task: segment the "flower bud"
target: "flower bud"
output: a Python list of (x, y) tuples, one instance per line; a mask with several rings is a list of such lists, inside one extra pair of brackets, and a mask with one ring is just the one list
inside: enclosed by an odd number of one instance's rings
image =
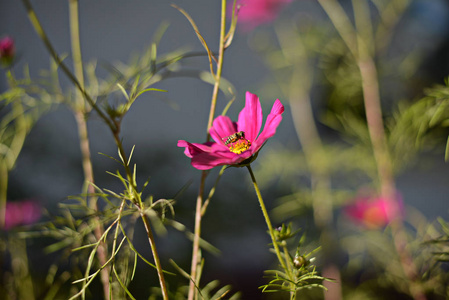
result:
[(299, 269), (303, 266), (307, 266), (309, 263), (309, 262), (304, 256), (300, 255), (296, 255), (293, 261), (294, 266), (298, 269)]
[(274, 234), (276, 238), (277, 241), (281, 242), (291, 238), (297, 234), (298, 230), (294, 232), (292, 230), (292, 225), (290, 222), (287, 226), (284, 224), (275, 228)]
[(12, 62), (14, 60), (15, 52), (15, 47), (14, 42), (12, 38), (7, 36), (1, 39), (0, 40), (0, 61), (1, 65), (5, 66), (9, 66)]

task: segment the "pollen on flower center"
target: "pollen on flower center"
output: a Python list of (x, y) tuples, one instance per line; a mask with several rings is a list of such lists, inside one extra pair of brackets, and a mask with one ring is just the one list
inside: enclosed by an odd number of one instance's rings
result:
[(251, 143), (249, 140), (241, 138), (234, 142), (229, 145), (229, 150), (234, 153), (239, 154), (240, 154), (246, 151), (251, 147)]

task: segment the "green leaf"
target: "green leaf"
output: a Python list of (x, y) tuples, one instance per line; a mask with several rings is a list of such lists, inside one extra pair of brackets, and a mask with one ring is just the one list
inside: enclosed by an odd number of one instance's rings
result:
[(116, 84), (119, 88), (122, 93), (128, 101), (130, 100), (129, 96), (126, 91), (124, 87), (119, 83), (116, 83)]
[(167, 90), (165, 90), (154, 88), (148, 88), (146, 89), (145, 89), (139, 92), (136, 96), (136, 98), (143, 94), (143, 93), (147, 92), (152, 91), (167, 92)]

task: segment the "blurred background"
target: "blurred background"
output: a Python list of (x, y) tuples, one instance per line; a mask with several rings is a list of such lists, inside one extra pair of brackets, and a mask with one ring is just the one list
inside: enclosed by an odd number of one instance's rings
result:
[[(125, 118), (122, 127), (123, 142), (128, 152), (135, 145), (133, 161), (136, 165), (139, 185), (150, 178), (146, 192), (156, 198), (173, 198), (188, 183), (188, 188), (176, 197), (175, 218), (193, 231), (195, 201), (201, 172), (193, 168), (181, 149), (176, 146), (178, 140), (204, 142), (212, 85), (197, 78), (185, 76), (171, 78), (156, 84), (155, 88), (166, 89), (167, 93), (146, 93), (139, 98)], [(264, 113), (268, 113), (275, 99), (279, 98), (286, 107), (283, 120), (276, 135), (264, 148), (254, 166), (255, 174), (261, 183), (262, 193), (269, 209), (273, 209), (301, 186), (311, 184), (302, 164), (297, 166), (297, 173), (289, 163), (298, 163), (297, 158), (283, 155), (283, 161), (276, 161), (276, 154), (301, 150), (288, 100), (277, 85), (276, 72), (265, 54), (277, 47), (276, 36), (282, 28), (296, 26), (307, 33), (317, 30), (317, 39), (330, 35), (333, 29), (321, 7), (313, 0), (297, 0), (289, 4), (273, 23), (264, 24), (250, 31), (238, 28), (231, 47), (226, 50), (223, 75), (233, 85), (236, 98), (227, 115), (235, 120), (244, 104), (245, 91), (251, 91), (260, 97)], [(80, 1), (81, 50), (85, 62), (97, 61), (97, 76), (108, 75), (108, 65), (131, 60), (132, 56), (146, 51), (157, 29), (163, 24), (169, 25), (158, 46), (158, 55), (178, 50), (204, 51), (186, 18), (169, 3), (175, 3), (190, 14), (212, 51), (218, 46), (220, 1), (145, 0), (113, 1)], [(273, 261), (273, 255), (267, 251), (268, 237), (265, 223), (245, 168), (233, 168), (225, 171), (204, 220), (203, 237), (221, 251), (220, 255), (206, 254), (204, 282), (217, 279), (243, 293), (242, 299), (269, 299), (257, 288), (264, 283), (263, 272)], [(425, 89), (444, 82), (449, 73), (449, 2), (442, 0), (415, 0), (410, 3), (392, 33), (390, 46), (385, 52), (386, 62), (381, 69), (386, 74), (380, 81), (386, 121), (397, 112), (399, 103), (412, 103), (424, 97)], [(28, 198), (36, 199), (50, 212), (56, 215), (58, 204), (67, 200), (67, 196), (81, 194), (83, 177), (77, 131), (74, 116), (65, 105), (56, 105), (41, 117), (31, 131), (9, 179), (8, 197), (11, 201)], [(411, 158), (396, 174), (396, 184), (405, 205), (431, 222), (438, 217), (448, 220), (449, 167), (443, 158), (448, 131), (443, 129), (435, 134), (433, 144)], [(8, 35), (14, 39), (17, 52), (16, 73), (20, 74), (25, 65), (29, 66), (31, 77), (39, 77), (43, 69), (49, 69), (49, 55), (31, 26), (21, 1), (0, 1), (0, 37)], [(314, 70), (311, 100), (318, 131), (326, 144), (346, 144), (347, 140), (329, 119), (328, 112), (338, 110), (331, 79), (326, 75), (326, 60), (321, 56), (309, 62)], [(93, 113), (88, 123), (93, 164), (97, 186), (120, 191), (121, 182), (105, 172), (119, 169), (118, 163), (98, 153), (117, 157), (117, 149), (108, 127)], [(61, 54), (71, 55), (67, 1), (34, 1), (35, 10), (57, 51)], [(157, 238), (163, 262), (171, 258), (188, 270), (191, 254), (190, 241), (181, 233), (169, 229), (168, 234)], [(40, 250), (47, 241), (33, 240), (29, 242), (30, 261), (36, 261), (31, 272), (44, 275), (52, 259)], [(310, 241), (318, 241), (310, 207), (298, 209), (298, 215), (287, 218), (308, 235)], [(355, 172), (351, 177), (340, 177), (334, 185), (347, 189), (347, 202), (356, 195), (358, 190), (369, 182), (368, 177), (358, 178)], [(183, 59), (179, 66), (185, 70), (209, 70), (207, 56)], [(334, 206), (334, 222), (340, 237), (350, 226), (341, 209), (343, 200)], [(137, 222), (135, 244), (145, 255), (150, 255), (143, 227)], [(148, 286), (147, 279), (137, 275), (131, 286), (136, 291)], [(348, 267), (348, 254), (337, 254), (336, 264), (343, 268)], [(224, 108), (230, 98), (220, 93), (217, 112)], [(7, 82), (5, 76), (0, 74), (0, 93), (7, 90)], [(213, 170), (208, 182), (210, 188), (218, 170)], [(388, 70), (390, 62), (398, 63), (401, 68)], [(60, 78), (63, 88), (70, 85), (62, 74)], [(351, 1), (339, 1), (350, 11)], [(361, 162), (355, 159), (346, 163), (357, 165)], [(279, 223), (284, 220), (282, 216), (272, 221)], [(357, 102), (344, 103), (357, 107)]]

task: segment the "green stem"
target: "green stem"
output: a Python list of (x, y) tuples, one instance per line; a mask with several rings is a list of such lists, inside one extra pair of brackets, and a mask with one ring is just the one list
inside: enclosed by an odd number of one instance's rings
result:
[(191, 272), (190, 274), (191, 280), (189, 284), (189, 289), (188, 300), (192, 300), (197, 298), (197, 294), (196, 285), (199, 285), (199, 278), (197, 278), (198, 270), (200, 266), (201, 258), (201, 254), (199, 244), (200, 244), (201, 230), (202, 213), (203, 203), (203, 198), (205, 182), (208, 173), (205, 171), (201, 171), (201, 178), (197, 200), (196, 204), (194, 237), (193, 242), (193, 246), (191, 266)]
[[(333, 254), (334, 235), (328, 233), (332, 231), (331, 225), (333, 218), (333, 202), (331, 190), (331, 182), (328, 167), (328, 160), (330, 159), (326, 153), (315, 122), (310, 96), (310, 91), (313, 81), (313, 70), (308, 61), (309, 59), (308, 52), (300, 35), (295, 31), (289, 28), (283, 27), (276, 31), (283, 55), (288, 62), (295, 66), (291, 76), (290, 85), (284, 85), (283, 77), (280, 85), (285, 90), (286, 98), (289, 99), (293, 123), (305, 157), (310, 174), (312, 197), (313, 215), (315, 224), (321, 233), (321, 239), (326, 262), (322, 267), (322, 274), (331, 270), (340, 277), (339, 272), (333, 263), (329, 261)], [(341, 283), (324, 281), (323, 283), (329, 291), (324, 293), (324, 299), (329, 300), (329, 299), (336, 300), (342, 299), (341, 292)], [(293, 48), (296, 51), (289, 51)]]
[[(120, 128), (118, 124), (110, 120), (106, 114), (97, 106), (95, 102), (85, 90), (82, 85), (69, 69), (62, 61), (54, 49), (40, 23), (29, 0), (22, 0), (23, 3), (27, 11), (28, 16), (34, 28), (53, 58), (67, 76), (79, 90), (83, 95), (86, 100), (91, 106), (105, 122), (108, 126), (113, 134), (116, 143), (122, 158), (123, 158), (127, 177), (132, 187), (135, 199), (139, 199), (139, 203), (134, 203), (140, 205), (140, 198), (130, 169), (127, 163), (127, 157), (123, 149), (119, 135)], [(141, 212), (141, 216), (149, 239), (152, 252), (158, 274), (164, 300), (168, 300), (168, 295), (163, 273), (158, 254), (156, 250), (154, 239), (148, 219), (144, 213), (143, 215), (142, 207), (138, 206)]]
[[(198, 298), (198, 292), (195, 285), (199, 285), (198, 270), (201, 261), (200, 242), (202, 217), (205, 210), (203, 203), (205, 181), (207, 177), (207, 171), (202, 171), (199, 192), (197, 199), (195, 214), (195, 224), (193, 245), (190, 278), (193, 279), (190, 281), (189, 286), (188, 300), (192, 300)], [(214, 87), (212, 95), (211, 104), (207, 127), (207, 141), (210, 140), (209, 130), (212, 126), (213, 121), (215, 114), (216, 106), (221, 78), (225, 45), (226, 10), (226, 0), (222, 0), (221, 13), (221, 26), (220, 33), (219, 50), (216, 74)]]
[[(69, 0), (69, 10), (70, 30), (71, 42), (73, 63), (74, 67), (74, 73), (75, 77), (78, 81), (82, 89), (84, 89), (84, 77), (82, 57), (81, 52), (81, 48), (79, 26), (79, 4), (78, 0)], [(77, 97), (77, 101), (82, 105), (79, 106), (83, 107), (84, 102), (82, 97), (82, 93), (80, 92), (78, 93), (81, 94)], [(84, 108), (79, 110), (84, 111)]]
[(147, 216), (141, 208), (140, 213), (140, 215), (144, 224), (144, 226), (147, 232), (147, 236), (150, 244), (157, 271), (163, 298), (164, 300), (168, 300), (169, 299), (168, 294), (168, 292), (163, 273), (162, 265), (161, 265), (154, 238), (149, 220)]
[(52, 57), (69, 79), (80, 91), (83, 95), (86, 100), (91, 106), (105, 122), (109, 126), (112, 131), (116, 131), (115, 125), (101, 109), (97, 106), (92, 98), (85, 90), (75, 76), (71, 73), (70, 69), (66, 66), (57, 53), (51, 43), (40, 22), (29, 0), (22, 0), (27, 12), (28, 17), (31, 23), (38, 35), (41, 39)]
[[(10, 122), (10, 124), (6, 123), (5, 128), (10, 127), (14, 127), (15, 132), (8, 148), (2, 156), (0, 160), (0, 228), (4, 228), (5, 223), (7, 196), (9, 172), (13, 169), (24, 144), (26, 136), (30, 129), (29, 120), (26, 118), (23, 105), (20, 99), (13, 99), (11, 111), (12, 116)], [(8, 79), (8, 83), (11, 88), (14, 88), (16, 84), (12, 70), (8, 70), (6, 74)]]
[[(287, 269), (286, 269), (288, 277), (293, 281), (294, 280), (295, 280), (294, 274), (292, 274), (293, 270), (293, 266), (292, 264), (290, 255), (287, 247), (287, 243), (284, 241), (282, 243), (282, 247), (286, 263)], [(295, 300), (296, 298), (296, 291), (294, 288), (290, 293), (290, 300)], [(292, 286), (294, 286), (293, 283)]]
[[(85, 116), (85, 112), (86, 108), (82, 92), (77, 91), (74, 108), (74, 112), (78, 129), (82, 159), (82, 164), (85, 182), (85, 193), (92, 195), (95, 193), (94, 186), (94, 176), (90, 150), (90, 145), (88, 135), (87, 124)], [(75, 77), (81, 86), (84, 90), (84, 75), (81, 51), (79, 25), (79, 5), (78, 0), (69, 0), (69, 13), (72, 53)], [(105, 299), (111, 299), (110, 288), (111, 288), (109, 278), (110, 270), (109, 266), (105, 266), (100, 272), (100, 276), (103, 287), (103, 291)], [(107, 260), (107, 246), (105, 242), (101, 240), (97, 253), (98, 259), (101, 265), (105, 265)], [(94, 233), (96, 239), (99, 241), (104, 231), (97, 215), (92, 219), (95, 222)], [(93, 196), (89, 197), (89, 206), (94, 212), (98, 212), (97, 202), (97, 198)]]
[[(377, 167), (379, 182), (381, 191), (381, 195), (390, 201), (395, 201), (395, 183), (393, 173), (393, 167), (390, 155), (382, 117), (382, 113), (377, 70), (374, 60), (366, 41), (359, 33), (363, 31), (361, 27), (368, 20), (361, 20), (365, 18), (356, 17), (356, 21), (357, 31), (353, 27), (340, 4), (335, 0), (318, 0), (321, 5), (328, 15), (332, 22), (354, 57), (360, 71), (367, 124), (368, 130)], [(411, 296), (416, 300), (425, 300), (426, 297), (418, 282), (418, 274), (417, 269), (410, 254), (406, 248), (407, 240), (402, 221), (398, 219), (391, 223), (392, 234), (393, 242), (406, 278), (410, 284), (409, 291)], [(362, 6), (358, 2), (354, 1), (354, 11), (359, 14), (367, 9)]]
[(346, 44), (351, 53), (357, 58), (358, 51), (357, 46), (357, 42), (356, 38), (357, 34), (351, 22), (347, 16), (345, 12), (339, 3), (335, 0), (318, 0), (321, 6), (325, 11), (328, 16), (331, 20), (335, 28)]
[(5, 224), (6, 208), (7, 198), (8, 176), (8, 170), (6, 160), (6, 158), (2, 158), (2, 160), (0, 160), (0, 229), (4, 228)]
[[(131, 186), (132, 191), (132, 196), (134, 200), (134, 204), (138, 209), (144, 225), (150, 245), (158, 276), (163, 298), (164, 300), (168, 300), (168, 293), (162, 267), (157, 250), (155, 241), (154, 236), (152, 232), (151, 225), (147, 216), (144, 211), (144, 207), (142, 206), (142, 202), (131, 169), (129, 168), (128, 159), (120, 139), (118, 131), (114, 133), (114, 138), (124, 165), (127, 176), (128, 181)], [(116, 127), (119, 128), (119, 126)]]
[(30, 272), (29, 267), (29, 263), (27, 250), (26, 243), (26, 239), (22, 239), (18, 238), (10, 237), (7, 242), (8, 248), (11, 258), (11, 264), (12, 272), (11, 276), (13, 279), (14, 284), (17, 291), (17, 299), (26, 299), (33, 300), (35, 299), (34, 292), (33, 281)]
[(219, 51), (218, 57), (217, 68), (215, 78), (215, 82), (212, 96), (211, 105), (209, 116), (207, 129), (208, 135), (208, 141), (210, 138), (209, 131), (212, 126), (213, 121), (215, 114), (217, 98), (218, 98), (219, 87), (221, 79), (223, 64), (225, 45), (225, 41), (226, 19), (226, 0), (222, 0), (221, 15), (221, 28), (220, 32)]
[(257, 183), (251, 167), (252, 166), (248, 165), (247, 168), (249, 172), (255, 189), (260, 206), (267, 225), (274, 249), (280, 264), (281, 264), (283, 270), (288, 271), (287, 265), (282, 257), (281, 252), (278, 245), (270, 219), (266, 208), (261, 194)]

